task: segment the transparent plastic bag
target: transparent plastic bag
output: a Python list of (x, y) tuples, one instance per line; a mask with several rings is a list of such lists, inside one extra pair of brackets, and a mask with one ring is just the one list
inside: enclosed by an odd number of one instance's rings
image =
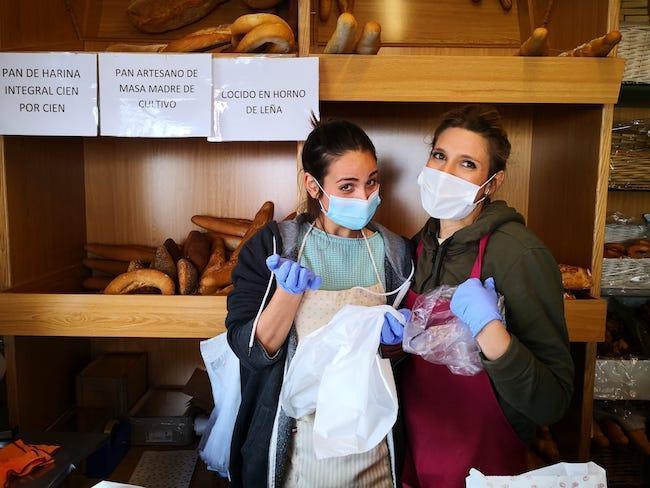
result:
[(451, 298), (457, 287), (443, 285), (417, 298), (413, 307), (411, 319), (407, 323), (404, 330), (403, 348), (406, 352), (418, 355), (427, 361), (436, 364), (446, 365), (452, 373), (459, 375), (472, 376), (480, 372), (483, 368), (479, 354), (479, 348), (467, 325), (452, 313), (450, 309)]

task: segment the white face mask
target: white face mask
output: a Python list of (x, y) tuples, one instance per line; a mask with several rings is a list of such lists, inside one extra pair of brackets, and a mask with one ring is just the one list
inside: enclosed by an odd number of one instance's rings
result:
[(458, 177), (436, 169), (424, 167), (418, 178), (422, 205), (429, 215), (437, 219), (454, 220), (459, 220), (468, 216), (486, 197), (475, 202), (478, 192), (493, 179), (496, 174), (489, 178), (483, 185), (479, 186)]

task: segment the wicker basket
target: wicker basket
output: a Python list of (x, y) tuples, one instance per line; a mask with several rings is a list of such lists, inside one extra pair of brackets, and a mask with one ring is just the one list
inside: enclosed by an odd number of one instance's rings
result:
[(613, 129), (610, 163), (609, 189), (640, 190), (650, 190), (650, 120), (638, 120), (631, 123), (617, 126)]
[(623, 78), (624, 83), (650, 83), (650, 25), (632, 24), (621, 24), (620, 29), (622, 39), (618, 49), (618, 57), (625, 59), (625, 68)]

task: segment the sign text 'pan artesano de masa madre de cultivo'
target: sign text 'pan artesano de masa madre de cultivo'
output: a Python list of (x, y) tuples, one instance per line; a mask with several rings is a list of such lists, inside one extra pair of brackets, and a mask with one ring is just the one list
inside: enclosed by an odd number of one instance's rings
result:
[(207, 137), (210, 130), (211, 76), (211, 54), (164, 55), (158, 54), (106, 54), (99, 54), (101, 135), (140, 137)]
[(318, 117), (319, 86), (317, 58), (285, 58), (242, 57), (238, 58), (214, 58), (213, 63), (213, 123), (211, 141), (235, 141), (272, 140), (295, 141), (305, 139), (311, 130), (310, 121), (312, 113)]
[(96, 55), (92, 54), (58, 53), (0, 53), (0, 134), (13, 135), (68, 135), (93, 136), (97, 134), (97, 88)]

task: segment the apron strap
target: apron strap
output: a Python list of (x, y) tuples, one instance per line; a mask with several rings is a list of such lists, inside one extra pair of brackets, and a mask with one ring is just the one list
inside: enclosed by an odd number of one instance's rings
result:
[(491, 232), (481, 237), (479, 243), (479, 247), (478, 254), (473, 266), (470, 276), (470, 278), (474, 278), (481, 279), (481, 274), (483, 262), (483, 258), (485, 253), (488, 242), (491, 236)]

